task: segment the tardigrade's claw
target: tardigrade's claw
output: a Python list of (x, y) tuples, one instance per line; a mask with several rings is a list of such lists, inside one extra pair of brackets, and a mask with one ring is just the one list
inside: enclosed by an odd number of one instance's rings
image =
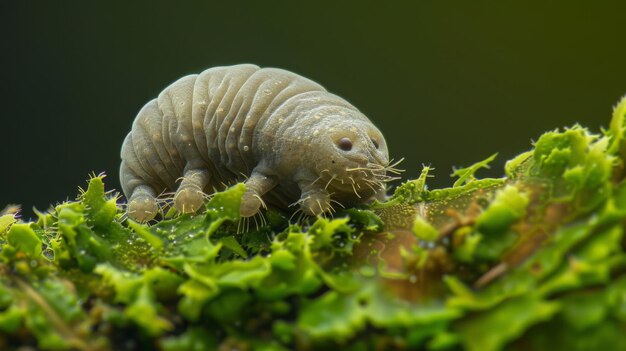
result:
[(133, 196), (129, 202), (128, 207), (128, 214), (130, 218), (138, 222), (142, 223), (147, 222), (151, 220), (155, 217), (158, 212), (158, 208), (157, 204), (156, 199), (149, 194), (142, 193), (136, 196)]
[(261, 198), (252, 191), (246, 191), (242, 198), (240, 208), (240, 217), (251, 217), (257, 214), (260, 209), (262, 205)]
[(308, 195), (303, 199), (301, 201), (301, 207), (304, 212), (308, 215), (317, 216), (321, 215), (330, 211), (332, 207), (331, 204), (331, 199), (329, 194), (325, 192), (316, 192)]
[(182, 213), (194, 213), (200, 209), (204, 203), (204, 194), (199, 190), (192, 187), (188, 187), (186, 188), (178, 190), (174, 198), (174, 204), (177, 210)]

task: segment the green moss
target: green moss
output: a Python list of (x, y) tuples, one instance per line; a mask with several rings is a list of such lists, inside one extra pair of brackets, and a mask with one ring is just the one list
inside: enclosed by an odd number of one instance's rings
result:
[(518, 349), (549, 350), (565, 345), (571, 349), (624, 347), (621, 331), (626, 327), (626, 258), (624, 234), (626, 219), (626, 183), (623, 176), (625, 99), (616, 108), (609, 130), (600, 136), (580, 126), (544, 133), (531, 149), (505, 163), (506, 178), (476, 178), (476, 171), (487, 167), (496, 155), (452, 173), (457, 179), (452, 188), (428, 189), (429, 168), (425, 166), (419, 179), (403, 182), (387, 202), (343, 210), (332, 219), (320, 218), (300, 223), (289, 223), (287, 215), (270, 209), (262, 226), (249, 228), (240, 222), (238, 210), (245, 187), (242, 183), (212, 197), (204, 212), (195, 216), (171, 214), (149, 226), (127, 220), (116, 196), (106, 192), (103, 176), (93, 176), (75, 201), (62, 203), (30, 222), (21, 221), (11, 211), (0, 216), (0, 346), (27, 345), (49, 350), (119, 349), (133, 345), (146, 350), (262, 349), (267, 350), (353, 349), (514, 350)]

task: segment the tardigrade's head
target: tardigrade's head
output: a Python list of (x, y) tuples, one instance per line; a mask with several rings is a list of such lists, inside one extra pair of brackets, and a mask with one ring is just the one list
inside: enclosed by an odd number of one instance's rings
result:
[(387, 144), (381, 132), (364, 116), (360, 112), (347, 110), (335, 114), (329, 113), (313, 128), (310, 140), (312, 153), (311, 158), (312, 162), (308, 166), (327, 190), (337, 199), (343, 203), (356, 203), (365, 201), (377, 192), (384, 191), (385, 183), (391, 178), (387, 175), (390, 165)]

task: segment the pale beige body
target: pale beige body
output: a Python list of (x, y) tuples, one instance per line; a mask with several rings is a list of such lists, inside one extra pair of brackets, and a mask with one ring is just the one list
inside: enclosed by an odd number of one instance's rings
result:
[(244, 64), (235, 66), (211, 68), (197, 75), (190, 75), (177, 80), (141, 109), (122, 146), (120, 176), (123, 191), (128, 199), (129, 217), (139, 221), (151, 220), (158, 212), (157, 195), (169, 191), (175, 192), (174, 203), (180, 212), (195, 212), (202, 206), (205, 195), (238, 181), (245, 181), (247, 190), (242, 200), (241, 215), (247, 217), (255, 215), (266, 202), (284, 208), (297, 201), (306, 214), (316, 215), (332, 210), (332, 201), (347, 205), (363, 202), (384, 190), (385, 170), (389, 163), (385, 140), (379, 130), (361, 113), (345, 100), (328, 92), (317, 83), (288, 71)]

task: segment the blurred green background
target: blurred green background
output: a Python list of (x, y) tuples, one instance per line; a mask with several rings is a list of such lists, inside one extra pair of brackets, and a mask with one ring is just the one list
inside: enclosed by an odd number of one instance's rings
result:
[(547, 130), (580, 123), (595, 130), (608, 125), (612, 107), (626, 91), (626, 3), (615, 1), (584, 2), (580, 1), (426, 1), (384, 2), (348, 1), (311, 2), (279, 1), (169, 2), (160, 1), (94, 2), (5, 2), (0, 5), (3, 68), (0, 117), (2, 134), (0, 185), (0, 207), (7, 203), (23, 203), (26, 217), (33, 206), (43, 210), (51, 203), (75, 196), (77, 185), (84, 185), (89, 171), (108, 173), (108, 186), (118, 188), (119, 148), (138, 110), (176, 78), (214, 66), (246, 62), (284, 68), (313, 79), (354, 104), (374, 121), (385, 134), (393, 157), (406, 159), (403, 165), (409, 177), (416, 177), (423, 163), (436, 168), (430, 187), (450, 186), (452, 166), (465, 166), (500, 151), (492, 170), (482, 175), (501, 176), (504, 161), (529, 148), (531, 141)]

